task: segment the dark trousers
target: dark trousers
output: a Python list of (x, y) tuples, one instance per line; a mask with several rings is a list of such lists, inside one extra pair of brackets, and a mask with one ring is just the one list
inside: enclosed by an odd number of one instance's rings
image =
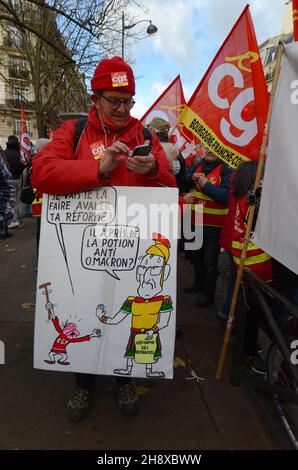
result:
[[(94, 387), (97, 376), (98, 375), (90, 374), (75, 373), (76, 384), (77, 388), (84, 388), (88, 390), (90, 390)], [(120, 387), (129, 383), (132, 379), (129, 377), (123, 376), (125, 377), (114, 377), (117, 386)]]
[(218, 272), (217, 270), (218, 260), (220, 250), (220, 246), (218, 242), (219, 236), (209, 237), (204, 236), (202, 247), (198, 250), (189, 251), (188, 256), (194, 268), (195, 276), (195, 282), (198, 286), (204, 295), (213, 300), (215, 292)]

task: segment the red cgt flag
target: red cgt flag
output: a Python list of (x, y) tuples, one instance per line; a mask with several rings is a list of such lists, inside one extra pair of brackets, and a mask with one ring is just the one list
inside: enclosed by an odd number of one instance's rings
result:
[(148, 125), (151, 120), (155, 117), (159, 117), (164, 119), (169, 122), (171, 127), (175, 126), (180, 115), (186, 104), (181, 81), (179, 74), (154, 103), (145, 114), (142, 118), (141, 121), (143, 125)]
[(179, 74), (154, 103), (141, 119), (142, 124), (147, 126), (154, 117), (159, 117), (164, 119), (170, 123), (172, 130), (169, 140), (177, 146), (184, 157), (185, 158), (196, 155), (194, 146), (199, 140), (193, 136), (188, 136), (181, 132), (180, 126), (176, 127), (179, 117), (186, 106), (186, 103), (180, 76)]
[(20, 108), (21, 118), (21, 131), (19, 141), (20, 139), (20, 162), (26, 166), (29, 158), (31, 155), (32, 146), (32, 142), (30, 140), (29, 135), (26, 124), (24, 108), (22, 102)]
[(292, 0), (293, 18), (293, 23), (294, 37), (294, 41), (298, 41), (298, 0)]
[(247, 5), (218, 52), (192, 96), (179, 120), (179, 125), (187, 132), (198, 138), (207, 147), (230, 166), (236, 168), (245, 160), (258, 160), (267, 116), (269, 101), (264, 74), (252, 20), (249, 9)]

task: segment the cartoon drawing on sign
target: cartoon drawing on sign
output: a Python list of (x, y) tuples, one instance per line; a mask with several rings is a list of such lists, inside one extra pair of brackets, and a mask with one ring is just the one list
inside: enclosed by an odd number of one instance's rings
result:
[(60, 323), (59, 318), (55, 315), (54, 310), (55, 305), (49, 302), (49, 292), (48, 286), (52, 283), (45, 283), (38, 288), (45, 288), (44, 292), (47, 301), (45, 307), (48, 312), (48, 319), (51, 320), (55, 329), (59, 334), (59, 335), (55, 340), (49, 353), (49, 359), (43, 361), (48, 364), (54, 364), (56, 363), (66, 366), (71, 364), (68, 360), (67, 347), (70, 343), (76, 343), (88, 341), (93, 337), (99, 338), (101, 335), (101, 329), (94, 329), (92, 333), (85, 336), (79, 337), (80, 333), (77, 328), (77, 323), (68, 322), (68, 318), (61, 327)]
[(137, 289), (138, 297), (130, 296), (126, 299), (119, 311), (112, 317), (107, 317), (104, 305), (98, 305), (96, 314), (101, 322), (110, 325), (116, 325), (120, 323), (131, 313), (131, 331), (124, 357), (127, 359), (126, 368), (118, 368), (113, 371), (115, 375), (131, 375), (133, 365), (133, 361), (138, 364), (145, 364), (146, 377), (154, 377), (161, 378), (165, 376), (164, 371), (153, 371), (153, 364), (157, 362), (162, 356), (161, 351), (161, 345), (159, 332), (164, 328), (168, 326), (171, 314), (173, 309), (171, 297), (167, 295), (159, 295), (163, 290), (164, 281), (167, 279), (170, 273), (170, 266), (168, 263), (171, 245), (168, 239), (159, 234), (153, 234), (152, 237), (155, 243), (148, 248), (145, 255), (141, 259), (136, 271), (136, 278), (139, 284)]

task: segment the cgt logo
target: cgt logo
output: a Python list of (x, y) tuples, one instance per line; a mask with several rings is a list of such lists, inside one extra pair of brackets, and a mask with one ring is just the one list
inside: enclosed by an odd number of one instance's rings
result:
[(3, 341), (0, 341), (0, 365), (4, 365), (5, 363), (5, 346)]
[(116, 72), (111, 74), (112, 84), (113, 87), (117, 87), (126, 86), (129, 84), (126, 72)]
[[(209, 98), (216, 107), (220, 109), (229, 109), (229, 120), (223, 117), (220, 123), (220, 130), (224, 138), (232, 144), (242, 147), (246, 146), (255, 138), (258, 133), (257, 119), (255, 118), (249, 121), (243, 120), (242, 115), (248, 104), (255, 100), (254, 87), (245, 87), (245, 81), (241, 70), (248, 72), (252, 71), (243, 65), (244, 61), (256, 62), (259, 58), (258, 54), (250, 51), (242, 56), (232, 57), (226, 57), (227, 61), (237, 60), (237, 66), (230, 63), (224, 63), (220, 65), (215, 69), (210, 77), (208, 84), (208, 90)], [(227, 77), (231, 77), (235, 88), (242, 90), (230, 104), (227, 98), (220, 96), (219, 89), (222, 82)], [(232, 133), (232, 125), (241, 132), (238, 136)]]
[(293, 340), (295, 341), (292, 341), (290, 346), (291, 350), (295, 350), (291, 353), (290, 359), (292, 364), (294, 365), (298, 365), (298, 340)]
[(97, 160), (103, 157), (106, 149), (104, 144), (101, 140), (90, 145), (90, 148), (93, 156), (95, 160)]

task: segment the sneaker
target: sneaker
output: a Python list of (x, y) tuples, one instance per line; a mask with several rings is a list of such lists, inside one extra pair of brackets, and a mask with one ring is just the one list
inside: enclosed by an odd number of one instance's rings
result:
[(20, 222), (18, 221), (11, 221), (8, 225), (8, 227), (9, 229), (14, 228), (16, 228), (20, 226)]
[(139, 403), (139, 399), (134, 383), (131, 381), (122, 386), (117, 386), (117, 395), (119, 408), (122, 413), (126, 416), (134, 416), (137, 414)]
[(246, 358), (245, 362), (247, 363), (251, 370), (257, 374), (265, 376), (267, 375), (267, 369), (266, 364), (260, 356), (259, 354), (255, 354), (255, 356), (254, 357), (250, 356), (251, 357)]
[(91, 393), (89, 390), (82, 388), (77, 388), (72, 394), (69, 399), (67, 405), (67, 417), (72, 421), (77, 422), (83, 420), (87, 415), (91, 405)]

